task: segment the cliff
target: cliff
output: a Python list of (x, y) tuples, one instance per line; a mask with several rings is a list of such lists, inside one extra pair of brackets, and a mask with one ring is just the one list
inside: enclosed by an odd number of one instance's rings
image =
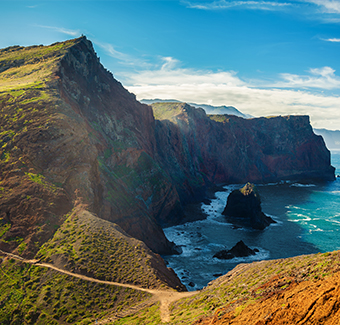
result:
[(231, 115), (206, 115), (203, 109), (195, 108), (183, 103), (154, 103), (153, 107), (156, 120), (156, 137), (160, 162), (164, 169), (169, 171), (173, 181), (176, 185), (181, 198), (190, 197), (200, 188), (208, 184), (239, 183), (253, 182), (255, 183), (277, 181), (287, 179), (305, 179), (334, 180), (334, 169), (330, 164), (330, 153), (326, 147), (322, 137), (314, 134), (310, 124), (308, 116), (280, 116), (274, 117), (245, 119)]
[(4, 223), (11, 225), (1, 241), (2, 247), (11, 250), (22, 244), (20, 253), (34, 254), (41, 243), (45, 242), (63, 221), (63, 215), (71, 210), (77, 197), (88, 206), (89, 210), (103, 219), (118, 223), (127, 233), (145, 242), (150, 248), (159, 253), (172, 253), (172, 244), (168, 242), (155, 218), (159, 215), (166, 216), (179, 201), (178, 195), (169, 178), (153, 159), (155, 149), (154, 120), (151, 108), (136, 101), (135, 96), (126, 91), (99, 62), (91, 43), (86, 38), (82, 38), (45, 47), (15, 48), (4, 49), (1, 53), (1, 148), (1, 180), (0, 214)]

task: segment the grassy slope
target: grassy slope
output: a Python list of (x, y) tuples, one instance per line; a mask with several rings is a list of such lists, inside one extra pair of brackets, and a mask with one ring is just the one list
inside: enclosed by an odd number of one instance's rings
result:
[[(0, 324), (21, 324), (22, 318), (29, 324), (58, 324), (73, 323), (88, 324), (93, 321), (128, 309), (151, 296), (143, 292), (113, 286), (91, 283), (36, 266), (25, 264), (6, 258), (1, 265), (0, 288), (1, 286), (0, 303), (2, 310)], [(36, 257), (43, 262), (49, 262), (61, 268), (91, 276), (97, 279), (133, 284), (151, 288), (169, 288), (165, 282), (161, 281), (151, 265), (155, 263), (153, 253), (141, 242), (121, 232), (120, 228), (114, 224), (98, 218), (86, 211), (82, 210), (71, 214), (51, 239), (42, 246)], [(157, 305), (151, 307), (144, 318), (150, 320), (148, 316), (151, 311), (156, 325), (160, 322), (159, 309)]]
[[(173, 324), (191, 324), (194, 319), (204, 316), (212, 316), (220, 308), (229, 305), (228, 310), (241, 310), (249, 304), (256, 304), (257, 300), (264, 298), (271, 294), (280, 292), (296, 281), (315, 280), (326, 277), (334, 273), (339, 271), (339, 252), (301, 256), (278, 260), (256, 262), (247, 265), (242, 264), (226, 275), (214, 281), (212, 285), (203, 290), (200, 294), (177, 303), (173, 307)], [(266, 283), (273, 281), (273, 278), (282, 279), (277, 286), (265, 286)]]
[(52, 74), (57, 67), (57, 63), (66, 52), (68, 48), (75, 44), (75, 40), (71, 40), (66, 42), (53, 44), (47, 47), (43, 46), (20, 47), (16, 46), (3, 49), (0, 50), (0, 92), (5, 92), (39, 88), (45, 85), (45, 82), (49, 81)]
[(167, 102), (159, 102), (161, 103), (156, 103), (152, 104), (152, 106), (154, 114), (155, 119), (160, 120), (170, 120), (175, 121), (174, 118), (177, 115), (182, 113), (184, 108), (186, 104), (185, 103)]
[[(171, 324), (200, 324), (200, 321), (207, 321), (203, 324), (210, 324), (211, 318), (219, 319), (226, 313), (232, 312), (236, 317), (249, 306), (256, 306), (257, 302), (262, 301), (272, 296), (279, 295), (294, 284), (309, 281), (315, 282), (324, 279), (330, 279), (333, 274), (339, 274), (340, 268), (339, 264), (340, 258), (339, 250), (334, 252), (329, 253), (300, 256), (285, 259), (256, 262), (248, 264), (241, 264), (225, 275), (217, 279), (196, 295), (191, 297), (182, 299), (172, 305), (171, 310)], [(142, 314), (148, 314), (151, 320), (155, 316), (150, 309), (145, 310), (134, 316), (126, 317), (116, 324), (147, 325), (148, 321), (141, 321)]]
[(154, 254), (148, 249), (144, 243), (125, 234), (116, 224), (97, 218), (86, 210), (74, 211), (57, 231), (53, 237), (42, 246), (36, 257), (43, 262), (53, 263), (59, 267), (73, 272), (91, 276), (97, 279), (132, 284), (148, 288), (167, 288), (166, 283), (161, 281), (151, 266), (154, 261)]
[(124, 310), (127, 306), (131, 306), (148, 297), (148, 294), (130, 289), (95, 283), (85, 281), (61, 274), (55, 271), (28, 264), (23, 264), (7, 258), (0, 266), (0, 285), (1, 289), (0, 294), (0, 303), (1, 307), (0, 320), (0, 324), (39, 324), (43, 325), (48, 324), (66, 324), (70, 323), (85, 324), (89, 324), (100, 318), (104, 317), (118, 311)]

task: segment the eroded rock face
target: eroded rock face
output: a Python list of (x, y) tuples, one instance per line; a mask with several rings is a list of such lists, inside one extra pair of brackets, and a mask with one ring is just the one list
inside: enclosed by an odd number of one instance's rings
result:
[(171, 253), (173, 245), (167, 241), (159, 224), (165, 218), (171, 218), (171, 213), (178, 210), (181, 214), (181, 208), (177, 192), (168, 176), (158, 165), (154, 158), (156, 145), (154, 132), (155, 122), (151, 108), (136, 101), (135, 96), (124, 89), (100, 63), (89, 41), (82, 38), (77, 44), (70, 49), (61, 62), (60, 69), (57, 73), (59, 90), (61, 97), (67, 104), (75, 119), (80, 119), (87, 134), (93, 154), (94, 160), (86, 166), (91, 169), (77, 178), (75, 183), (72, 178), (66, 185), (73, 191), (75, 186), (79, 186), (79, 182), (87, 182), (86, 186), (80, 187), (80, 191), (88, 191), (81, 194), (94, 212), (104, 219), (118, 223), (124, 230), (132, 236), (144, 241), (150, 248), (159, 253)]
[(156, 120), (156, 143), (161, 166), (168, 171), (183, 201), (201, 193), (201, 189), (210, 184), (240, 183), (251, 182), (268, 182), (286, 179), (301, 179), (310, 178), (322, 180), (334, 180), (334, 169), (330, 164), (330, 153), (326, 147), (322, 138), (314, 134), (310, 124), (308, 116), (280, 116), (268, 118), (259, 118), (245, 119), (231, 115), (206, 115), (203, 109), (192, 107), (184, 103), (154, 103), (153, 107)]
[(267, 216), (262, 212), (261, 205), (261, 200), (258, 192), (254, 184), (248, 183), (241, 189), (232, 191), (229, 195), (227, 200), (227, 204), (222, 214), (231, 222), (238, 226), (246, 227), (261, 230), (268, 226), (272, 223), (276, 223), (273, 219)]

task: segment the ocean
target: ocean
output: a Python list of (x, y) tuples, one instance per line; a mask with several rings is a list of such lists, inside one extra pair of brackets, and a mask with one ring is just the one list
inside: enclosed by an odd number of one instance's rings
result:
[[(277, 222), (262, 230), (252, 230), (241, 228), (236, 229), (226, 222), (221, 214), (225, 206), (229, 193), (234, 189), (240, 188), (245, 184), (233, 184), (224, 187), (224, 191), (216, 192), (216, 198), (209, 204), (202, 203), (201, 209), (209, 216), (205, 219), (163, 229), (169, 240), (182, 248), (183, 253), (179, 255), (165, 256), (164, 258), (189, 290), (198, 290), (207, 285), (210, 281), (234, 268), (238, 263), (247, 263), (258, 260), (283, 258), (312, 253), (340, 250), (340, 177), (333, 182), (313, 183), (282, 182), (262, 185), (257, 184), (261, 199), (263, 212), (273, 218)], [(221, 249), (231, 249), (240, 239), (251, 248), (256, 248), (260, 251), (254, 256), (243, 258), (236, 258), (229, 260), (220, 260), (212, 256)], [(336, 169), (336, 175), (340, 175), (340, 151), (331, 151), (331, 163)]]

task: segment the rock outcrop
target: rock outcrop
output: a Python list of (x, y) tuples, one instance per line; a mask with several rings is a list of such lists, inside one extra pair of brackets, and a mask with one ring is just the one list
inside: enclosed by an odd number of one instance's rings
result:
[(262, 230), (268, 226), (272, 223), (276, 223), (273, 219), (267, 216), (262, 212), (260, 196), (257, 189), (255, 185), (248, 182), (243, 188), (236, 190), (232, 191), (229, 195), (227, 201), (226, 207), (222, 213), (228, 221), (238, 226), (239, 226)]
[(241, 240), (234, 246), (229, 250), (222, 250), (216, 253), (213, 257), (220, 259), (231, 259), (237, 257), (245, 257), (255, 255), (258, 250), (256, 249), (252, 249), (245, 245), (243, 241)]

